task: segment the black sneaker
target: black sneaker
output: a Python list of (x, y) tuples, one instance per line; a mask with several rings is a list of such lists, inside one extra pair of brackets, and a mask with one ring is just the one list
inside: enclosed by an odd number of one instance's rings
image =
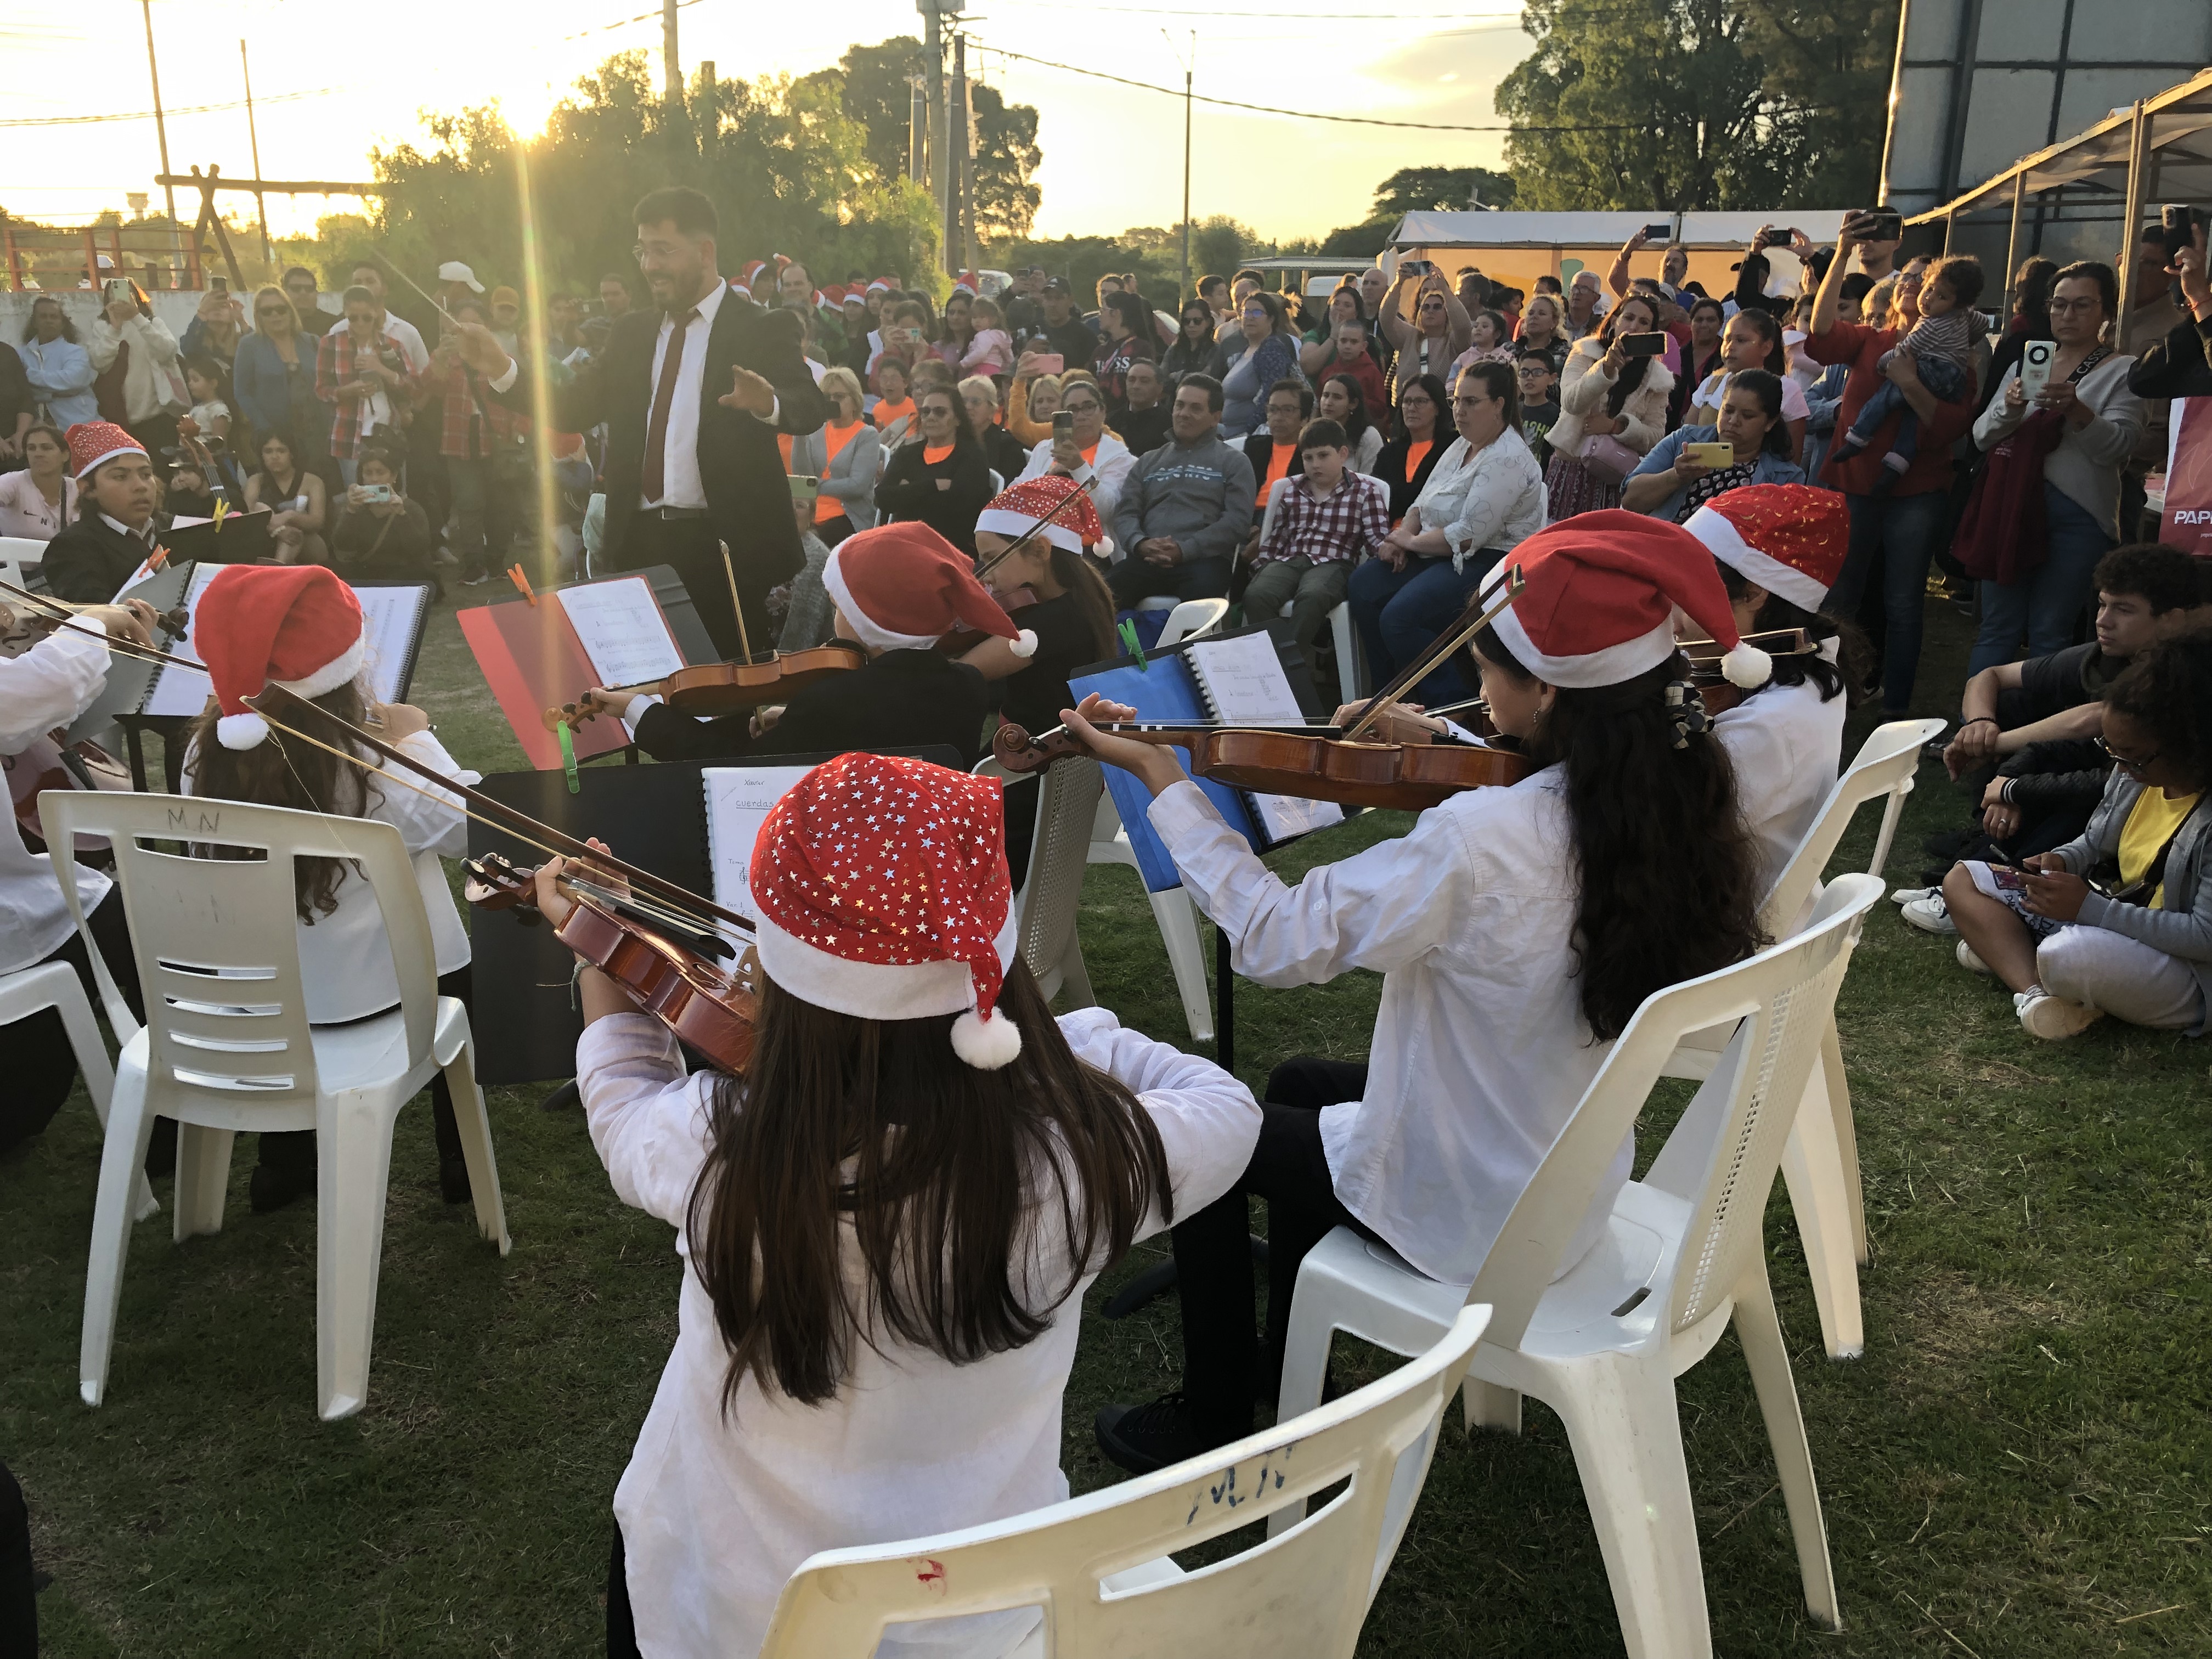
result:
[(318, 1182), (317, 1169), (312, 1163), (302, 1169), (260, 1163), (253, 1170), (250, 1182), (249, 1195), (252, 1212), (257, 1214), (270, 1213), (315, 1192)]
[(450, 1206), (469, 1203), (472, 1198), (471, 1186), (465, 1158), (441, 1158), (440, 1164), (440, 1187), (444, 1202)]
[(1175, 1390), (1146, 1405), (1111, 1405), (1100, 1408), (1094, 1420), (1095, 1436), (1103, 1455), (1133, 1474), (1146, 1474), (1189, 1458), (1199, 1456), (1239, 1437), (1206, 1435), (1196, 1426), (1182, 1392)]

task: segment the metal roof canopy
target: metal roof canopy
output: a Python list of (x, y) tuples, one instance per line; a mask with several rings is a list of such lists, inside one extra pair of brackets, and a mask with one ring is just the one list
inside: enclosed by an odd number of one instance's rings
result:
[(1234, 266), (1237, 270), (1249, 270), (1266, 273), (1358, 271), (1366, 269), (1374, 264), (1376, 256), (1349, 256), (1315, 254), (1273, 257), (1241, 260)]
[(1389, 240), (1391, 247), (1547, 248), (1622, 246), (1644, 226), (1665, 222), (1673, 228), (1669, 239), (1692, 248), (1742, 250), (1764, 224), (1794, 225), (1817, 243), (1833, 242), (1846, 214), (1844, 210), (1777, 210), (1768, 212), (1705, 211), (1675, 213), (1656, 209), (1648, 211), (1573, 211), (1568, 212), (1444, 211), (1408, 213)]
[[(1943, 224), (1946, 249), (1960, 219), (2002, 212), (2009, 214), (2003, 310), (2009, 311), (2011, 276), (2019, 264), (2020, 222), (2030, 196), (2043, 222), (2110, 222), (2130, 227), (2141, 223), (2154, 185), (2161, 201), (2212, 201), (2212, 68), (2197, 76), (2115, 113), (2077, 135), (2038, 151), (1953, 200), (1905, 222), (1911, 226)], [(2130, 234), (2121, 237), (2120, 310), (2114, 334), (2124, 340), (2133, 308), (2136, 239)]]

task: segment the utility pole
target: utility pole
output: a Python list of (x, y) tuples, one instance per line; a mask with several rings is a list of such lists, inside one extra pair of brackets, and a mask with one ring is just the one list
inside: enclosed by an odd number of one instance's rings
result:
[(678, 0), (662, 0), (664, 76), (664, 94), (665, 101), (672, 106), (680, 100), (683, 91), (678, 50)]
[(1190, 185), (1192, 145), (1193, 79), (1195, 55), (1195, 31), (1190, 33), (1190, 57), (1186, 64), (1186, 111), (1181, 252), (1180, 303), (1192, 295), (1190, 258), (1191, 228)]
[[(150, 0), (142, 0), (154, 105), (162, 174), (167, 175), (172, 173), (159, 88), (158, 70), (150, 14)], [(173, 227), (177, 220), (173, 186), (165, 186), (167, 211)]]
[(951, 149), (947, 115), (939, 6), (942, 0), (916, 0), (926, 21), (925, 52), (927, 61), (931, 191), (938, 205), (942, 229), (942, 264), (948, 272), (957, 268), (951, 219)]
[(948, 120), (956, 137), (952, 149), (954, 173), (952, 223), (955, 238), (951, 245), (958, 250), (957, 268), (972, 268), (980, 262), (974, 229), (973, 174), (973, 122), (964, 55), (965, 33), (956, 28), (953, 37), (952, 87), (948, 111)]
[(907, 175), (910, 179), (927, 187), (927, 102), (925, 81), (919, 74), (908, 76), (909, 90), (909, 143)]
[[(254, 179), (258, 181), (261, 176), (258, 149), (258, 132), (254, 114), (246, 41), (241, 37), (240, 46)], [(273, 264), (273, 249), (266, 217), (264, 192), (257, 187), (255, 192), (264, 262)]]

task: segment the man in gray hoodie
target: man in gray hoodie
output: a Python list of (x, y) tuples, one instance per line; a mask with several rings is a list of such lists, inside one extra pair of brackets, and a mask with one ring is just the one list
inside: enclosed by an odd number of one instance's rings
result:
[(1251, 464), (1218, 435), (1224, 400), (1220, 382), (1206, 374), (1192, 374), (1179, 381), (1170, 413), (1171, 441), (1140, 457), (1126, 477), (1114, 514), (1111, 531), (1122, 556), (1108, 579), (1117, 606), (1127, 610), (1149, 595), (1172, 595), (1178, 599), (1226, 596), (1235, 555), (1253, 524), (1255, 487)]

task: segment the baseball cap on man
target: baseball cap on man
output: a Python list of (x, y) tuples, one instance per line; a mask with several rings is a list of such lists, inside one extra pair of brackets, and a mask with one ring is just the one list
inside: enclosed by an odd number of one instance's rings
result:
[(480, 295), (485, 293), (483, 286), (476, 277), (471, 266), (459, 261), (446, 261), (438, 267), (437, 278), (441, 283), (459, 283), (465, 285), (472, 292)]

